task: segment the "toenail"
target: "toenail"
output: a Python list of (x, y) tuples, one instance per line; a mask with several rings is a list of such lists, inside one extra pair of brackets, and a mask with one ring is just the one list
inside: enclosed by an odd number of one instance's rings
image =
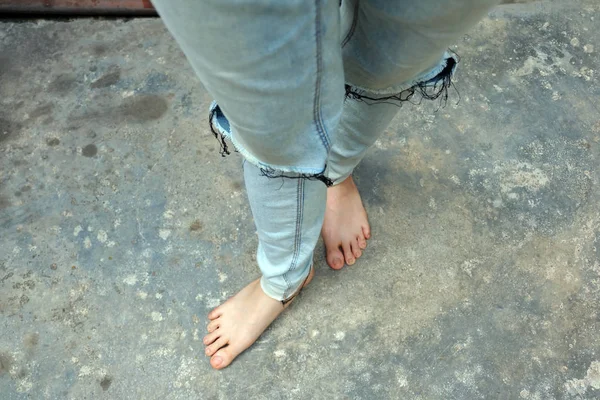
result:
[(205, 354), (208, 354), (206, 355), (210, 354), (210, 349), (208, 346), (205, 350)]
[(213, 364), (214, 366), (218, 366), (222, 364), (222, 358), (218, 357), (215, 357), (213, 360)]

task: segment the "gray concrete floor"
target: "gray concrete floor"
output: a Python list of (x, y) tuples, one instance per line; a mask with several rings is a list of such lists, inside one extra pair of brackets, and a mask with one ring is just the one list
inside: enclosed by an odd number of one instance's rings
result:
[(284, 315), (272, 325), (255, 345), (223, 372), (211, 371), (201, 344), (207, 312), (260, 274), (253, 258), (257, 241), (243, 186), (239, 156), (222, 159), (207, 126), (208, 97), (159, 19), (0, 22), (0, 399), (21, 399), (600, 399), (600, 109), (600, 7), (595, 0), (577, 0), (508, 7), (496, 11), (454, 47), (463, 59), (456, 84), (462, 100), (454, 93), (445, 109), (436, 104), (406, 105), (355, 173), (375, 233), (366, 254), (356, 266), (335, 273), (324, 264), (322, 244), (318, 249), (316, 278)]

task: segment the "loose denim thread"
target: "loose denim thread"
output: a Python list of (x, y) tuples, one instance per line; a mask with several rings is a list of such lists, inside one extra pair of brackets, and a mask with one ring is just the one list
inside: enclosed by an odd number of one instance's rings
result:
[(334, 181), (325, 176), (324, 173), (314, 174), (301, 174), (287, 175), (284, 173), (268, 167), (260, 167), (261, 175), (270, 178), (283, 178), (296, 179), (317, 180), (322, 182), (328, 187), (333, 186)]
[[(457, 104), (460, 102), (460, 94), (456, 88), (452, 81), (452, 75), (457, 62), (453, 57), (446, 59), (446, 65), (442, 71), (432, 79), (424, 82), (420, 82), (409, 88), (397, 94), (380, 97), (371, 97), (364, 94), (364, 92), (353, 89), (351, 85), (345, 85), (346, 95), (346, 99), (351, 99), (364, 102), (370, 105), (372, 104), (389, 102), (400, 107), (402, 102), (410, 101), (416, 93), (421, 95), (419, 102), (410, 102), (414, 104), (419, 104), (422, 99), (433, 100), (440, 98), (440, 105), (446, 106), (449, 96), (448, 92), (450, 87), (454, 88), (459, 97)], [(371, 103), (367, 102), (366, 100), (373, 102)]]
[[(392, 103), (400, 107), (402, 102), (410, 101), (415, 93), (419, 93), (422, 99), (433, 100), (440, 98), (440, 104), (447, 104), (449, 87), (453, 87), (459, 96), (457, 103), (460, 101), (460, 94), (456, 88), (452, 81), (452, 74), (457, 63), (453, 57), (446, 60), (446, 65), (440, 73), (430, 80), (424, 82), (420, 82), (409, 88), (395, 95), (373, 98), (355, 90), (349, 85), (345, 85), (346, 95), (346, 99), (352, 99), (365, 102), (367, 101), (378, 102), (398, 101), (400, 104)], [(317, 174), (300, 174), (288, 175), (285, 173), (269, 167), (259, 167), (262, 175), (268, 178), (279, 178), (298, 179), (317, 180), (322, 182), (328, 187), (333, 186), (333, 180), (325, 176), (324, 172)], [(209, 120), (209, 124), (211, 131), (220, 144), (220, 155), (224, 157), (231, 154), (228, 148), (225, 137), (214, 128), (214, 119), (217, 113), (221, 112), (218, 106), (210, 111)], [(432, 88), (434, 92), (428, 92), (427, 88)], [(441, 86), (437, 87), (441, 81)]]
[(216, 118), (216, 113), (221, 112), (219, 107), (217, 106), (211, 110), (209, 117), (209, 126), (211, 131), (215, 137), (219, 141), (220, 147), (220, 156), (224, 157), (231, 154), (228, 148), (224, 135), (223, 135), (215, 130), (214, 125), (214, 118)]
[[(281, 172), (269, 167), (259, 166), (262, 176), (270, 178), (282, 178), (297, 179), (318, 180), (324, 183), (328, 187), (333, 186), (333, 181), (325, 176), (323, 172), (318, 174), (302, 174), (286, 175), (286, 173)], [(209, 113), (209, 126), (211, 131), (220, 144), (220, 153), (222, 157), (224, 157), (231, 154), (228, 147), (225, 136), (216, 130), (214, 126), (215, 122), (214, 122), (217, 117), (217, 113), (221, 113), (221, 109), (217, 106)], [(324, 172), (326, 167), (325, 165)]]

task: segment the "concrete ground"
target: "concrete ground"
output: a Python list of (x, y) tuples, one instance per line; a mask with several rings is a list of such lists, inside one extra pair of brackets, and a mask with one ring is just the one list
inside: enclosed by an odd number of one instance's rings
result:
[(436, 103), (406, 104), (356, 173), (375, 235), (359, 264), (336, 273), (325, 265), (322, 244), (318, 247), (316, 279), (257, 343), (224, 371), (212, 371), (202, 351), (207, 312), (259, 275), (254, 256), (257, 240), (242, 181), (240, 156), (222, 158), (207, 126), (208, 97), (160, 20), (0, 21), (0, 397), (4, 399), (600, 399), (600, 68), (600, 5), (594, 0), (555, 1), (497, 9), (454, 47), (463, 59), (456, 82), (461, 101), (454, 91), (446, 108)]

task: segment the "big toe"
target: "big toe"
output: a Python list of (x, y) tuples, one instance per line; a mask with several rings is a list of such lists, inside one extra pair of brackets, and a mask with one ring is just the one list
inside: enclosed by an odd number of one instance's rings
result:
[(337, 270), (341, 269), (344, 265), (344, 257), (342, 253), (339, 249), (335, 249), (335, 250), (328, 251), (327, 258), (327, 262), (329, 266), (333, 269)]
[(211, 366), (216, 369), (221, 369), (226, 367), (232, 362), (235, 357), (231, 352), (230, 348), (228, 347), (219, 350), (211, 357), (210, 362)]

